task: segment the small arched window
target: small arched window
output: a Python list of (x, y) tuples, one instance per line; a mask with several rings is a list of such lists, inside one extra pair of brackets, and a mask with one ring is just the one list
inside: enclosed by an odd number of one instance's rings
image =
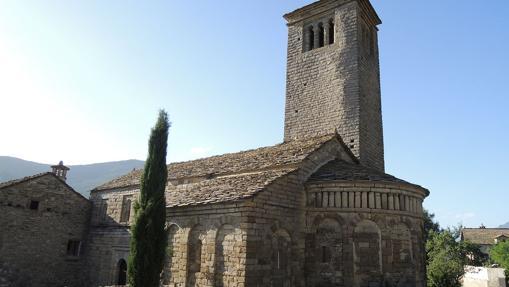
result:
[(117, 265), (118, 272), (117, 281), (117, 285), (126, 285), (127, 283), (127, 264), (125, 260), (124, 259), (120, 259)]
[(318, 47), (323, 47), (324, 45), (324, 36), (325, 32), (324, 28), (323, 23), (319, 23), (318, 26)]
[(313, 26), (309, 26), (307, 29), (307, 47), (306, 51), (310, 51), (310, 50), (314, 49), (314, 31)]
[(335, 31), (334, 24), (334, 20), (332, 19), (329, 20), (328, 31), (328, 44), (333, 44), (335, 39), (335, 34), (334, 36)]

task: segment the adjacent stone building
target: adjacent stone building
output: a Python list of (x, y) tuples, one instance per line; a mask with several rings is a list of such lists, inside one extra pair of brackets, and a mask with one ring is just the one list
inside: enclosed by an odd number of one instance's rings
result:
[[(167, 207), (168, 254), (161, 279), (164, 286), (306, 287), (374, 287), (378, 286), (425, 287), (422, 202), (429, 193), (425, 188), (384, 173), (384, 161), (377, 28), (381, 21), (368, 0), (321, 0), (285, 15), (288, 27), (288, 58), (284, 141), (278, 145), (168, 165)], [(136, 170), (91, 190), (90, 201), (93, 209), (88, 217), (88, 202), (76, 194), (63, 181), (53, 174), (45, 174), (2, 186), (0, 206), (15, 215), (30, 217), (28, 221), (5, 220), (10, 235), (25, 238), (26, 254), (12, 254), (13, 242), (4, 239), (0, 241), (0, 255), (19, 263), (19, 274), (29, 274), (27, 258), (40, 257), (41, 263), (36, 276), (46, 277), (31, 286), (59, 286), (61, 281), (79, 279), (74, 263), (80, 264), (86, 286), (125, 285), (130, 235), (129, 229), (133, 219), (132, 207), (139, 193), (141, 170)], [(76, 256), (76, 261), (67, 261), (65, 242), (83, 242), (87, 225), (88, 229), (82, 256)], [(48, 201), (39, 200), (41, 211), (29, 210), (31, 197), (48, 193)], [(51, 239), (51, 251), (35, 248), (39, 242), (30, 242), (42, 237)], [(53, 185), (46, 193), (24, 185), (35, 184), (43, 181)], [(32, 219), (34, 212), (44, 214), (39, 223)], [(24, 191), (3, 193), (10, 185)], [(19, 194), (26, 194), (19, 202), (20, 208), (12, 199)], [(67, 275), (47, 274), (49, 270), (57, 270)], [(70, 286), (80, 286), (78, 282), (65, 281)], [(58, 200), (52, 190), (61, 190)]]
[[(377, 33), (380, 20), (368, 0), (322, 0), (285, 15), (288, 26), (288, 60), (284, 142), (278, 145), (168, 165), (167, 204), (168, 256), (162, 278), (164, 286), (350, 286), (363, 287), (386, 286), (425, 286), (422, 203), (428, 193), (426, 189), (384, 173), (383, 143)], [(92, 191), (93, 212), (88, 249), (89, 270), (92, 286), (124, 283), (133, 202), (139, 192), (139, 182), (142, 171), (137, 170), (98, 187)]]
[(88, 227), (91, 205), (89, 201), (64, 182), (68, 168), (61, 163), (53, 167), (53, 172), (39, 174), (0, 184), (0, 286), (82, 286), (86, 278), (83, 269), (84, 256), (83, 249)]
[(478, 244), (482, 253), (489, 255), (489, 251), (491, 247), (502, 241), (509, 240), (509, 228), (487, 228), (483, 226), (479, 228), (463, 228), (461, 231), (461, 240), (468, 241), (475, 244)]

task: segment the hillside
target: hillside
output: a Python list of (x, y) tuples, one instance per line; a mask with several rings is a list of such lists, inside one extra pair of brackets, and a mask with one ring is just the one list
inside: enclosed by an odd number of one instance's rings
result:
[(502, 225), (498, 227), (500, 228), (509, 228), (509, 222), (508, 222)]
[[(79, 165), (69, 166), (70, 170), (67, 176), (67, 183), (72, 186), (75, 190), (88, 197), (90, 190), (99, 185), (105, 182), (127, 173), (135, 168), (142, 168), (144, 162), (139, 160), (126, 160), (124, 161), (109, 162), (83, 165)], [(23, 160), (18, 158), (5, 156), (0, 156), (0, 182), (2, 182), (52, 170), (50, 169), (51, 164), (45, 164)]]

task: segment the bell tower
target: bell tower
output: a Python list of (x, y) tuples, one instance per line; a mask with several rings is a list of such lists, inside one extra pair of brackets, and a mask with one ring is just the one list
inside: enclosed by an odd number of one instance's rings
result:
[(54, 174), (63, 180), (66, 181), (67, 176), (66, 178), (67, 173), (70, 169), (70, 168), (64, 165), (63, 162), (64, 161), (60, 161), (58, 165), (55, 165), (51, 166), (52, 170), (53, 175)]
[(377, 27), (381, 22), (369, 0), (321, 0), (285, 15), (288, 27), (288, 43), (284, 140), (289, 141), (300, 138), (333, 133), (337, 130), (345, 142), (363, 165), (384, 171), (384, 159), (379, 62), (377, 32)]

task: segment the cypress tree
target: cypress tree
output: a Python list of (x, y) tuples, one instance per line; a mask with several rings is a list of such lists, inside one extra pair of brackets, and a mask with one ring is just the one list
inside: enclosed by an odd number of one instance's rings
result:
[(164, 110), (161, 110), (156, 124), (151, 131), (148, 148), (148, 157), (145, 163), (144, 170), (141, 180), (140, 191), (140, 197), (135, 203), (134, 207), (135, 213), (135, 222), (131, 229), (132, 235), (130, 243), (130, 253), (128, 263), (128, 282), (131, 287), (154, 287), (159, 286), (160, 274), (164, 264), (167, 242), (167, 235), (165, 230), (166, 214), (165, 189), (167, 181), (167, 170), (166, 161), (168, 132), (170, 125), (167, 114)]

